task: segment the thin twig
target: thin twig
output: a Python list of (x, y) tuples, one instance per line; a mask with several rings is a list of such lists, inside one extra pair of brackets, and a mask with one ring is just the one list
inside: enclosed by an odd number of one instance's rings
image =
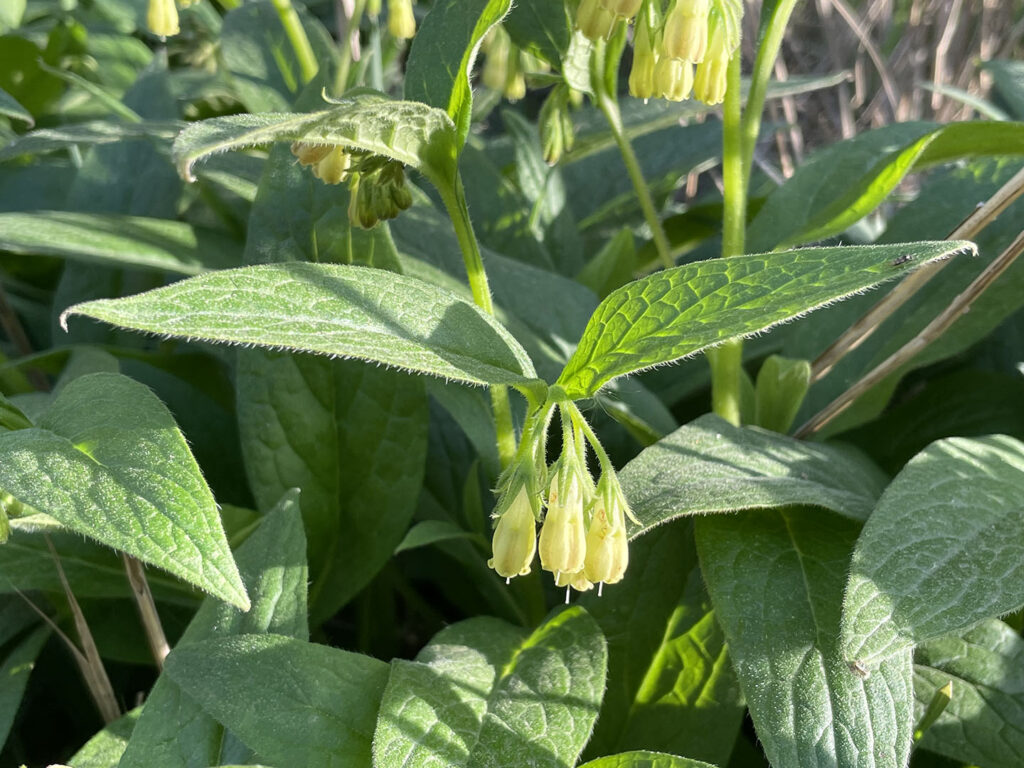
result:
[(1024, 231), (1022, 231), (1008, 248), (996, 259), (941, 313), (919, 333), (887, 359), (873, 369), (806, 423), (796, 433), (796, 437), (806, 437), (821, 429), (852, 404), (856, 399), (896, 371), (942, 335), (961, 317), (968, 313), (973, 302), (1007, 270), (1024, 249)]
[(122, 552), (126, 572), (132, 588), (132, 593), (138, 607), (143, 627), (158, 670), (162, 671), (164, 661), (170, 650), (156, 607), (150, 588), (140, 561), (134, 557)]
[[(941, 270), (949, 261), (939, 261), (925, 266), (908, 276), (853, 325), (812, 363), (811, 383), (816, 382), (828, 374), (843, 357), (857, 348), (878, 329), (882, 323), (896, 311)], [(1024, 192), (1024, 169), (1022, 169), (988, 200), (969, 215), (949, 236), (950, 240), (971, 239), (993, 220)]]
[(55, 548), (49, 535), (44, 536), (68, 602), (82, 649), (72, 654), (78, 664), (90, 692), (105, 723), (108, 724), (119, 718), (121, 714), (113, 689), (90, 630), (79, 605), (72, 591)]
[(884, 60), (854, 11), (847, 6), (843, 0), (828, 0), (854, 33), (878, 71), (886, 97), (889, 102), (893, 115), (896, 115), (899, 99), (893, 79)]

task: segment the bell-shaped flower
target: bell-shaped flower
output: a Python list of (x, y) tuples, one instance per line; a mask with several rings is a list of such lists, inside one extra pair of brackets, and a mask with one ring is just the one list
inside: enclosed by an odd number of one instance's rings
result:
[[(586, 532), (584, 521), (584, 505), (583, 488), (578, 470), (573, 462), (565, 460), (564, 456), (549, 489), (547, 510), (541, 529), (539, 548), (542, 568), (555, 573), (577, 573), (584, 565)], [(571, 449), (567, 449), (565, 456), (570, 456)]]
[(602, 5), (601, 0), (582, 0), (577, 10), (576, 25), (585, 37), (593, 41), (608, 38), (616, 21), (616, 16)]
[(636, 98), (648, 99), (657, 95), (655, 83), (655, 73), (657, 58), (652, 44), (651, 33), (647, 20), (642, 17), (636, 22), (634, 37), (634, 53), (628, 82), (630, 94)]
[(585, 577), (583, 570), (572, 573), (560, 573), (556, 575), (555, 581), (556, 587), (567, 587), (583, 593), (593, 588), (594, 584)]
[(168, 37), (178, 34), (180, 30), (178, 13), (175, 0), (149, 0), (147, 12), (147, 26), (152, 33), (161, 37)]
[(642, 4), (643, 0), (601, 0), (601, 5), (607, 10), (617, 17), (629, 19), (635, 16), (639, 11)]
[(394, 38), (407, 39), (414, 37), (416, 30), (416, 23), (412, 6), (412, 0), (388, 0), (388, 31)]
[(727, 87), (727, 71), (732, 52), (726, 49), (725, 32), (724, 26), (720, 21), (711, 25), (711, 29), (708, 50), (703, 62), (698, 65), (693, 85), (695, 97), (706, 104), (712, 105), (721, 103), (724, 99)]
[(698, 64), (704, 59), (708, 43), (708, 16), (710, 8), (710, 0), (678, 0), (667, 14), (663, 31), (661, 55)]
[(584, 567), (584, 577), (594, 583), (616, 583), (622, 579), (627, 568), (629, 559), (626, 525), (626, 515), (630, 513), (616, 478), (613, 473), (601, 476), (593, 512), (587, 535), (587, 549)]
[(688, 98), (691, 92), (693, 84), (693, 66), (690, 62), (666, 57), (660, 57), (657, 62), (654, 75), (656, 92), (662, 97), (671, 101), (682, 101)]
[(492, 544), (493, 557), (488, 561), (488, 565), (500, 575), (507, 578), (528, 574), (536, 551), (536, 520), (530, 495), (524, 482), (520, 487), (513, 500), (500, 515), (493, 537)]

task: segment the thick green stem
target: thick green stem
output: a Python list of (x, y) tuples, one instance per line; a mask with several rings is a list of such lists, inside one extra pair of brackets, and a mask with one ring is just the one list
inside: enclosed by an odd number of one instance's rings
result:
[(290, 0), (272, 0), (272, 4), (277, 12), (288, 39), (295, 53), (299, 63), (301, 78), (304, 84), (310, 82), (318, 73), (319, 67), (317, 60), (303, 26)]
[[(744, 252), (749, 168), (744, 162), (742, 132), (742, 114), (740, 98), (740, 73), (741, 55), (738, 49), (729, 63), (727, 88), (723, 112), (723, 168), (724, 194), (722, 256), (727, 258)], [(733, 339), (707, 353), (712, 375), (712, 411), (734, 425), (740, 425), (741, 419), (742, 339)]]
[(643, 214), (651, 231), (658, 257), (667, 269), (674, 266), (670, 245), (662, 225), (638, 160), (631, 143), (625, 134), (617, 101), (614, 96), (599, 93), (597, 97), (598, 105), (608, 122), (641, 206)]
[[(493, 303), (478, 243), (472, 227), (461, 178), (457, 176), (453, 185), (440, 185), (439, 190), (454, 227), (463, 257), (469, 283), (475, 303), (488, 314), (495, 315)], [(516, 441), (508, 389), (504, 386), (492, 386), (491, 397), (496, 429), (498, 453), (503, 469), (510, 464), (516, 454)]]

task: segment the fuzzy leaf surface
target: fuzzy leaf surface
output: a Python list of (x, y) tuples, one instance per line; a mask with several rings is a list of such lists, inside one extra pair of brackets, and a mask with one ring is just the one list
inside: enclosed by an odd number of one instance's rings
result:
[[(299, 507), (298, 492), (293, 490), (284, 495), (277, 506), (268, 512), (257, 529), (237, 551), (237, 564), (253, 603), (251, 611), (244, 614), (227, 605), (208, 599), (202, 605), (175, 647), (181, 648), (199, 641), (239, 634), (276, 633), (304, 640), (308, 638), (306, 596), (308, 576), (305, 560), (306, 543)], [(197, 768), (250, 759), (252, 754), (210, 716), (167, 675), (163, 675), (157, 681), (150, 693), (118, 768)]]
[(752, 427), (736, 427), (710, 413), (682, 427), (646, 449), (622, 469), (620, 478), (630, 506), (642, 525), (630, 524), (631, 539), (678, 516), (802, 505), (824, 508), (855, 520), (866, 520), (888, 482), (884, 474), (862, 455), (845, 447), (812, 443)]
[(69, 528), (165, 570), (246, 611), (250, 604), (224, 534), (216, 504), (183, 436), (165, 405), (146, 387), (120, 374), (99, 373), (82, 376), (65, 386), (35, 427), (0, 434), (0, 488), (34, 509), (52, 516)]
[(904, 768), (909, 757), (913, 726), (912, 662), (909, 649), (890, 658), (866, 678), (854, 673), (841, 655), (838, 637), (842, 589), (858, 524), (836, 517), (825, 527), (815, 510), (788, 509), (701, 517), (695, 522), (701, 566), (718, 618), (724, 628), (733, 662), (760, 741), (771, 765), (789, 768)]
[(1024, 443), (1004, 435), (970, 439), (954, 438), (938, 441), (913, 458), (889, 486), (865, 526), (854, 554), (843, 610), (843, 650), (846, 658), (869, 667), (920, 642), (966, 629), (984, 619), (1013, 611), (1024, 604)]
[(456, 153), (465, 143), (469, 130), (472, 108), (472, 89), (469, 78), (480, 43), (489, 30), (507, 13), (511, 5), (511, 0), (440, 0), (433, 4), (413, 40), (405, 73), (404, 97), (411, 101), (420, 102), (445, 111), (454, 123), (457, 134)]
[(0, 213), (0, 250), (29, 255), (36, 254), (55, 256), (92, 264), (139, 267), (162, 270), (183, 275), (194, 275), (210, 270), (238, 267), (242, 263), (240, 243), (219, 233), (195, 228), (185, 223), (160, 219), (109, 214), (41, 211), (26, 213)]
[(1024, 641), (1015, 629), (1000, 621), (991, 618), (959, 636), (947, 636), (926, 642), (916, 649), (914, 678), (918, 717), (922, 715), (938, 689), (952, 681), (953, 697), (945, 710), (925, 733), (920, 746), (962, 762), (994, 768), (1014, 768), (1024, 763), (1024, 735), (1020, 729), (1024, 716)]
[(387, 679), (389, 665), (370, 657), (278, 635), (258, 634), (208, 640), (178, 648), (167, 657), (165, 670), (172, 680), (244, 743), (269, 762), (296, 768), (363, 768), (370, 764), (371, 742), (379, 704)]
[(896, 245), (813, 248), (702, 261), (656, 273), (623, 286), (603, 300), (590, 320), (576, 350), (557, 381), (573, 400), (591, 396), (613, 378), (671, 362), (732, 338), (755, 334), (828, 304), (897, 277), (924, 264), (974, 247), (964, 242), (937, 242)]
[(715, 768), (711, 764), (700, 761), (657, 752), (643, 751), (633, 751), (614, 755), (606, 756), (583, 764), (580, 768)]
[(270, 113), (233, 115), (192, 123), (175, 139), (172, 154), (182, 176), (191, 181), (194, 162), (219, 152), (242, 149), (278, 142), (307, 141), (311, 143), (337, 145), (391, 158), (419, 170), (438, 184), (451, 182), (454, 174), (456, 151), (455, 127), (446, 112), (417, 102), (392, 100), (379, 93), (365, 92), (342, 99), (330, 109), (309, 113)]
[(530, 635), (493, 619), (472, 619), (441, 631), (413, 662), (395, 661), (383, 700), (374, 741), (374, 768), (445, 766), (451, 768), (503, 768), (514, 754), (518, 763), (543, 768), (562, 768), (575, 762), (591, 732), (603, 692), (607, 653), (604, 638), (594, 620), (583, 610), (575, 606), (557, 613)]
[(471, 384), (531, 384), (535, 374), (527, 353), (497, 321), (461, 297), (421, 281), (372, 268), (325, 264), (286, 263), (255, 266), (203, 275), (133, 297), (89, 302), (71, 307), (63, 316), (81, 314), (134, 330), (191, 339), (261, 346), (335, 356), (352, 357)]

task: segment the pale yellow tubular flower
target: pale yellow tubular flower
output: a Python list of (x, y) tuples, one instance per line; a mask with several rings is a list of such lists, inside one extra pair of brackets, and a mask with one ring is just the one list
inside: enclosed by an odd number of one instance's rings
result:
[(661, 55), (698, 64), (705, 58), (708, 42), (708, 16), (710, 8), (710, 0), (678, 0), (666, 17), (663, 33)]
[(178, 34), (180, 30), (179, 25), (178, 11), (174, 0), (149, 0), (147, 12), (147, 26), (153, 34), (163, 37), (169, 37)]
[(637, 98), (649, 99), (656, 95), (655, 82), (655, 71), (657, 60), (651, 39), (651, 32), (645, 19), (641, 16), (636, 23), (634, 37), (634, 54), (628, 81), (630, 94)]
[(594, 583), (609, 584), (616, 583), (622, 579), (627, 568), (629, 558), (624, 516), (621, 510), (613, 508), (610, 516), (603, 502), (600, 502), (595, 510), (587, 536), (585, 565), (583, 571), (585, 578)]
[(555, 573), (575, 573), (581, 570), (584, 562), (586, 533), (584, 522), (584, 502), (580, 482), (575, 471), (567, 471), (562, 478), (558, 472), (552, 482), (549, 494), (547, 512), (542, 525), (539, 543), (539, 549), (542, 568)]
[(693, 86), (693, 66), (690, 62), (666, 57), (660, 57), (657, 62), (655, 69), (655, 89), (657, 94), (670, 101), (682, 101), (688, 98)]
[(577, 11), (576, 23), (578, 28), (588, 39), (595, 41), (608, 38), (616, 21), (616, 16), (601, 5), (600, 0), (582, 0)]
[(351, 162), (351, 156), (340, 147), (335, 147), (313, 168), (313, 172), (316, 177), (328, 184), (337, 184), (346, 179)]
[(618, 17), (628, 19), (634, 17), (638, 12), (643, 0), (600, 0), (602, 6), (608, 11)]
[(720, 22), (712, 24), (707, 54), (703, 62), (698, 65), (693, 87), (696, 98), (708, 105), (720, 104), (724, 99), (727, 87), (727, 72), (731, 52), (726, 49), (724, 25)]
[(507, 579), (517, 576), (528, 574), (536, 551), (536, 522), (531, 501), (525, 483), (519, 490), (513, 501), (499, 518), (492, 542), (493, 556), (488, 562), (488, 566)]
[(511, 48), (511, 40), (503, 26), (499, 24), (494, 26), (485, 38), (481, 47), (485, 55), (481, 76), (481, 80), (487, 88), (500, 92), (504, 90), (508, 77), (508, 65)]
[(291, 151), (301, 165), (306, 166), (314, 166), (320, 163), (323, 159), (329, 155), (334, 148), (332, 145), (322, 144), (315, 144), (299, 141), (294, 141), (291, 146)]
[(412, 0), (388, 0), (388, 30), (393, 37), (401, 39), (410, 39), (416, 34), (416, 24), (412, 6)]

